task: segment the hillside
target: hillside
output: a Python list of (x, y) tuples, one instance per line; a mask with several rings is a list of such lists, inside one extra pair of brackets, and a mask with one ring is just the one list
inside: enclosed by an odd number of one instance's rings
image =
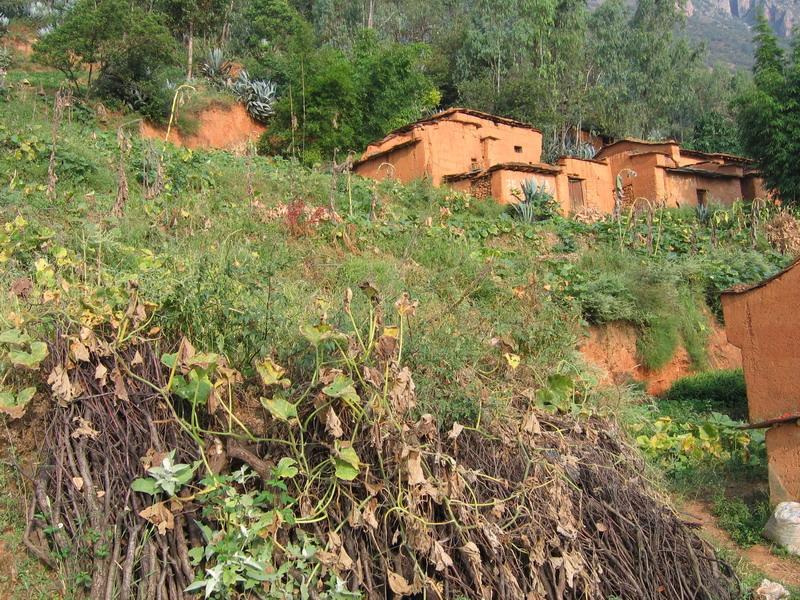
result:
[[(11, 491), (0, 508), (4, 530), (2, 593), (101, 597), (106, 590), (180, 598), (186, 587), (219, 599), (234, 593), (285, 599), (311, 592), (321, 598), (419, 596), (474, 599), (491, 596), (685, 598), (678, 572), (707, 598), (737, 598), (760, 574), (737, 564), (745, 580), (740, 589), (731, 567), (665, 502), (662, 486), (698, 479), (697, 491), (723, 490), (733, 476), (764, 482), (763, 438), (736, 429), (743, 400), (733, 393), (732, 407), (680, 397), (663, 404), (647, 396), (635, 380), (670, 363), (677, 352), (690, 370), (702, 371), (712, 362), (707, 349), (722, 289), (771, 275), (790, 260), (771, 246), (767, 223), (790, 216), (772, 202), (713, 209), (709, 215), (650, 206), (616, 220), (606, 217), (521, 219), (513, 210), (442, 188), (372, 181), (283, 158), (179, 148), (139, 138), (137, 115), (108, 111), (74, 97), (56, 102), (63, 78), (51, 71), (14, 69), (0, 111), (0, 337), (5, 435), (2, 479)], [(629, 346), (640, 372), (604, 374), (579, 353), (580, 342), (597, 326), (616, 326), (633, 333)], [(670, 543), (675, 550), (642, 562), (641, 552)], [(37, 568), (28, 553), (53, 570)]]

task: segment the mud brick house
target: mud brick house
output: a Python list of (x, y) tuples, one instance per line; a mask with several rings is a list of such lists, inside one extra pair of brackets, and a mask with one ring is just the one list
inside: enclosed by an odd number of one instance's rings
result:
[(426, 177), (435, 185), (446, 184), (479, 197), (492, 197), (503, 204), (520, 200), (522, 182), (531, 179), (545, 185), (561, 204), (565, 213), (591, 208), (608, 213), (613, 206), (614, 185), (607, 161), (563, 158), (557, 165), (541, 163), (542, 133), (529, 124), (468, 109), (453, 108), (393, 131), (384, 138), (369, 145), (353, 169), (357, 174), (376, 179), (392, 178), (405, 182)]
[(656, 142), (632, 139), (622, 139), (605, 146), (598, 151), (595, 157), (607, 160), (614, 178), (621, 175), (626, 203), (632, 203), (637, 197), (663, 203), (669, 207), (706, 205), (712, 202), (728, 205), (738, 199), (750, 200), (766, 196), (762, 182), (748, 159), (727, 154), (698, 152), (681, 148), (675, 141)]
[(743, 365), (747, 388), (749, 419), (753, 427), (767, 428), (766, 439), (771, 500), (775, 503), (786, 501), (800, 501), (800, 386), (797, 381), (800, 376), (800, 259), (780, 273), (754, 286), (742, 286), (723, 293), (722, 300), (727, 336), (730, 342), (742, 350)]
[[(713, 202), (728, 204), (739, 198), (750, 199), (765, 196), (762, 184), (748, 159), (725, 154), (711, 154), (682, 149), (675, 141), (655, 142), (631, 139), (624, 139), (604, 145), (591, 160), (563, 156), (555, 165), (541, 162), (543, 133), (529, 124), (464, 108), (453, 108), (390, 132), (386, 137), (369, 145), (354, 167), (356, 174), (375, 179), (393, 178), (405, 182), (426, 177), (435, 185), (446, 184), (479, 197), (491, 197), (501, 203), (514, 203), (520, 201), (522, 183), (531, 179), (546, 187), (558, 201), (565, 215), (591, 209), (605, 213), (613, 211), (616, 182), (619, 175), (628, 205), (640, 197), (671, 206), (694, 206)], [(581, 131), (581, 141), (594, 144), (609, 140)]]

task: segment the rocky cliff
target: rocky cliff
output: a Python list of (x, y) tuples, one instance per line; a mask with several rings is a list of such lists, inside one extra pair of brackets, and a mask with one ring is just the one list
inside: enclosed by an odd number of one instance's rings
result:
[(709, 16), (718, 15), (742, 20), (751, 25), (755, 20), (758, 10), (762, 7), (775, 32), (782, 37), (789, 37), (793, 29), (800, 21), (800, 0), (689, 0), (686, 6), (687, 14), (690, 18), (703, 14)]

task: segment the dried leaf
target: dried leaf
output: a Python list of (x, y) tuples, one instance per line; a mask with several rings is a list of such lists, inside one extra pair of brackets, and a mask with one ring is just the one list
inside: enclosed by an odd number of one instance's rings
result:
[(65, 405), (72, 401), (73, 397), (73, 391), (67, 370), (60, 365), (56, 365), (49, 375), (47, 382), (50, 385), (54, 395), (60, 404)]
[(465, 427), (457, 422), (454, 422), (450, 432), (448, 434), (448, 438), (454, 440), (460, 435), (464, 428)]
[(107, 383), (107, 378), (108, 370), (106, 366), (101, 363), (96, 366), (95, 372), (95, 379), (99, 381), (101, 387), (105, 387)]
[(131, 366), (139, 365), (144, 363), (143, 358), (138, 350), (137, 350), (131, 362)]
[(452, 559), (445, 550), (443, 545), (438, 541), (434, 540), (431, 549), (431, 558), (437, 571), (442, 571), (453, 566), (454, 564)]
[(363, 521), (372, 528), (377, 530), (379, 525), (376, 515), (376, 511), (378, 504), (377, 498), (373, 497), (365, 505), (362, 513)]
[(426, 483), (427, 481), (422, 468), (421, 457), (419, 450), (415, 449), (408, 449), (407, 463), (408, 481), (409, 485), (416, 485)]
[(404, 367), (395, 377), (389, 396), (391, 407), (400, 415), (405, 414), (415, 406), (415, 384), (413, 381), (412, 374), (408, 367)]
[(326, 430), (332, 437), (337, 438), (342, 437), (343, 433), (341, 422), (332, 407), (329, 407), (327, 412), (325, 426)]
[(160, 502), (142, 510), (138, 514), (143, 518), (156, 526), (160, 535), (164, 535), (166, 531), (174, 529), (174, 515), (166, 506), (164, 502)]
[(414, 589), (403, 576), (393, 571), (389, 570), (388, 573), (388, 583), (390, 588), (393, 593), (401, 597), (417, 593)]
[(73, 417), (73, 422), (77, 421), (78, 425), (74, 431), (70, 434), (72, 438), (78, 439), (82, 437), (88, 437), (92, 439), (96, 439), (100, 432), (94, 428), (91, 422), (81, 417)]
[(82, 490), (84, 485), (84, 481), (82, 477), (72, 477), (72, 482), (75, 487), (78, 491)]
[(89, 349), (79, 340), (73, 340), (70, 345), (70, 350), (75, 359), (82, 362), (88, 362), (90, 359)]
[(395, 303), (395, 308), (401, 316), (414, 316), (416, 309), (419, 305), (419, 301), (412, 301), (408, 293), (407, 292), (403, 292), (399, 299)]
[(111, 373), (111, 377), (114, 384), (114, 391), (116, 398), (125, 401), (129, 401), (129, 398), (127, 388), (125, 384), (124, 379), (119, 369), (120, 368), (114, 368)]

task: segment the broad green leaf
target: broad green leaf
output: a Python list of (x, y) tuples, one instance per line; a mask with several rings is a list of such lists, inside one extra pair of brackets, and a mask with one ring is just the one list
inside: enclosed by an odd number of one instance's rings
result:
[(31, 338), (26, 334), (17, 329), (12, 329), (0, 333), (0, 343), (18, 346), (28, 343)]
[(260, 400), (262, 404), (270, 413), (274, 418), (287, 423), (297, 419), (297, 406), (289, 402), (285, 398), (278, 396), (271, 399), (262, 397)]
[(43, 359), (47, 356), (48, 352), (47, 345), (43, 342), (37, 341), (30, 344), (30, 352), (26, 352), (19, 350), (10, 350), (8, 354), (8, 358), (15, 367), (21, 367), (36, 370)]
[(340, 398), (351, 403), (358, 404), (360, 399), (355, 389), (351, 378), (340, 374), (335, 377), (333, 382), (324, 388), (322, 389), (323, 393), (330, 397), (336, 398)]
[(336, 456), (334, 457), (335, 465), (335, 473), (338, 478), (347, 481), (352, 481), (358, 476), (360, 469), (360, 461), (358, 456), (354, 449), (348, 444), (343, 443), (341, 444), (337, 442), (335, 448)]
[(193, 368), (187, 375), (185, 379), (183, 376), (175, 376), (172, 385), (172, 391), (177, 395), (195, 404), (204, 404), (208, 399), (213, 389), (213, 385), (207, 373), (201, 369), (197, 368)]
[(346, 339), (345, 335), (337, 331), (328, 323), (321, 322), (315, 325), (300, 325), (300, 333), (315, 347), (324, 341), (331, 339)]
[(29, 387), (20, 391), (17, 395), (16, 402), (18, 406), (25, 406), (33, 397), (35, 395), (36, 389), (35, 387)]
[(284, 377), (285, 373), (285, 369), (277, 364), (270, 358), (265, 358), (264, 360), (256, 364), (256, 369), (261, 378), (263, 383), (265, 386), (276, 385), (281, 385), (284, 389), (289, 387), (292, 383), (289, 379)]
[(154, 479), (150, 478), (138, 478), (132, 482), (131, 487), (132, 491), (144, 493), (151, 495), (156, 495), (157, 491), (156, 483)]
[(161, 358), (161, 362), (166, 366), (171, 369), (175, 368), (177, 353), (170, 354), (163, 354)]
[(296, 465), (296, 461), (288, 457), (282, 457), (273, 471), (275, 477), (282, 479), (290, 479), (295, 476), (299, 472), (295, 465)]
[(0, 407), (12, 407), (16, 406), (16, 399), (15, 395), (11, 392), (0, 392)]

